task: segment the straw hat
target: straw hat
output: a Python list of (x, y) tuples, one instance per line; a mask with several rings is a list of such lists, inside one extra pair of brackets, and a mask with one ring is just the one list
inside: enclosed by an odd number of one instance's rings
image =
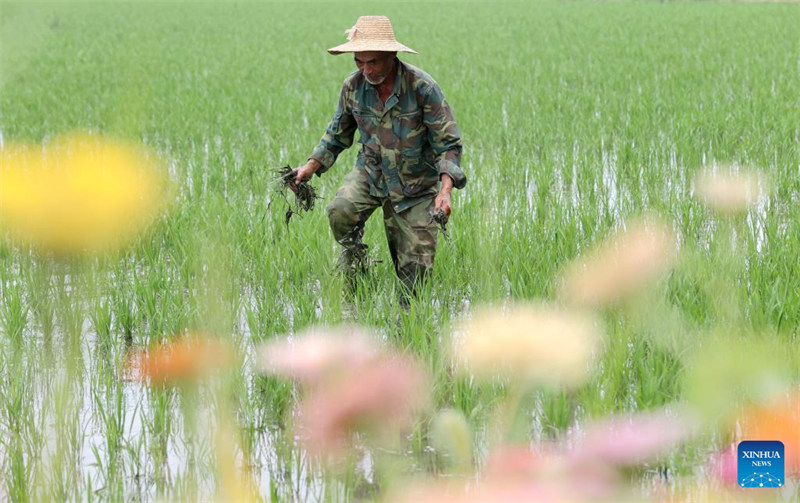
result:
[(379, 51), (392, 52), (405, 52), (418, 54), (412, 49), (396, 41), (390, 20), (385, 16), (360, 16), (353, 27), (345, 31), (347, 35), (347, 42), (329, 49), (328, 52), (335, 55), (350, 52)]

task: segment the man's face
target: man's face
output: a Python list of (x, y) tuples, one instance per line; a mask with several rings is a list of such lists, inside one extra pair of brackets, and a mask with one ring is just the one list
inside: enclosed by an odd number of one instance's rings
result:
[(382, 84), (393, 69), (394, 57), (396, 53), (390, 52), (369, 51), (365, 52), (358, 52), (354, 53), (354, 58), (357, 68), (364, 76), (368, 83), (374, 85), (378, 85)]

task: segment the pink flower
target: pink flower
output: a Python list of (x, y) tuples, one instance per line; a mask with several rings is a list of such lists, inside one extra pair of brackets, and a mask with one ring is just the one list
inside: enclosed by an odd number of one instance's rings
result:
[(568, 501), (613, 500), (619, 497), (627, 501), (627, 495), (621, 492), (620, 479), (611, 467), (598, 466), (577, 468), (569, 464), (567, 458), (554, 447), (547, 447), (541, 452), (535, 452), (526, 446), (509, 445), (495, 448), (489, 455), (484, 475), (476, 485), (436, 484), (409, 490), (402, 495), (390, 496), (389, 501), (414, 502), (513, 502), (533, 501), (564, 502)]
[(303, 385), (304, 397), (296, 408), (298, 434), (300, 441), (309, 452), (333, 460), (345, 457), (352, 446), (356, 435), (368, 441), (383, 441), (411, 426), (417, 413), (427, 405), (430, 388), (426, 372), (412, 359), (381, 348), (374, 338), (361, 329), (347, 326), (334, 329), (313, 329), (290, 341), (271, 341), (259, 349), (259, 363), (263, 371), (296, 379)]
[(552, 467), (551, 462), (558, 462), (558, 454), (549, 448), (544, 454), (536, 454), (526, 445), (507, 445), (497, 447), (490, 452), (487, 462), (486, 475), (492, 478), (528, 478), (548, 467)]
[(567, 452), (552, 445), (539, 445), (536, 452), (525, 446), (504, 446), (494, 449), (488, 459), (485, 478), (489, 486), (506, 487), (517, 486), (517, 493), (526, 495), (526, 501), (533, 497), (542, 498), (548, 501), (571, 501), (601, 498), (606, 499), (617, 493), (620, 486), (620, 479), (613, 467), (595, 462), (576, 463)]
[(300, 405), (298, 423), (301, 441), (306, 449), (313, 453), (322, 455), (327, 454), (339, 458), (352, 444), (353, 434), (360, 433), (373, 438), (384, 439), (413, 425), (415, 414), (426, 406), (429, 387), (425, 373), (412, 359), (394, 355), (384, 355), (345, 370), (316, 386)]
[(335, 329), (316, 328), (308, 330), (291, 340), (274, 340), (264, 344), (258, 350), (258, 364), (263, 372), (296, 379), (307, 385), (313, 385), (320, 382), (332, 373), (336, 373), (344, 369), (358, 367), (376, 357), (380, 348), (373, 338), (357, 327), (343, 326)]
[(511, 445), (495, 447), (489, 454), (483, 476), (476, 483), (460, 484), (436, 484), (411, 490), (389, 501), (468, 502), (533, 501), (634, 501), (643, 499), (626, 481), (622, 468), (646, 461), (666, 452), (694, 432), (693, 424), (688, 418), (678, 417), (660, 411), (610, 419), (589, 425), (583, 434), (574, 436), (566, 447), (553, 443), (538, 444), (534, 449), (527, 445)]
[(584, 434), (580, 437), (571, 452), (571, 456), (578, 462), (590, 460), (603, 464), (609, 463), (621, 466), (634, 465), (654, 458), (670, 450), (693, 433), (693, 426), (687, 419), (680, 417), (672, 417), (663, 412), (641, 413), (628, 418), (616, 417), (587, 426)]
[(736, 450), (734, 444), (727, 448), (719, 451), (713, 455), (709, 461), (709, 468), (713, 477), (719, 481), (726, 485), (737, 486), (738, 482), (737, 470), (738, 471)]

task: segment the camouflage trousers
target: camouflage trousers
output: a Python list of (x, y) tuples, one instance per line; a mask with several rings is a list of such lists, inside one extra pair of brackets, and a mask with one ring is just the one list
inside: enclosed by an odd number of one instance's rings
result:
[(354, 169), (345, 178), (333, 201), (327, 208), (330, 225), (335, 240), (344, 247), (339, 267), (355, 271), (359, 267), (352, 263), (355, 260), (363, 260), (366, 254), (366, 246), (361, 241), (366, 221), (378, 207), (382, 207), (386, 235), (392, 260), (397, 275), (408, 291), (414, 291), (417, 283), (430, 274), (433, 266), (437, 242), (437, 226), (430, 216), (434, 206), (434, 199), (425, 200), (399, 213), (395, 212), (388, 198), (379, 198), (370, 194), (370, 182), (367, 174), (363, 170)]

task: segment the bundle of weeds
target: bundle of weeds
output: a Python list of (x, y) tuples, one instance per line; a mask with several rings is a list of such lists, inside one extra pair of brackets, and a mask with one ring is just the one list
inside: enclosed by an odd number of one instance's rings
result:
[[(286, 223), (288, 224), (292, 216), (300, 210), (307, 212), (313, 209), (317, 198), (316, 191), (312, 185), (307, 181), (296, 183), (296, 174), (292, 168), (287, 165), (277, 169), (278, 181), (278, 191), (282, 197), (286, 200), (289, 207), (286, 214)], [(295, 194), (296, 207), (287, 199), (286, 189), (291, 190)]]
[(440, 209), (430, 214), (431, 218), (431, 222), (434, 222), (438, 224), (442, 233), (445, 239), (449, 241), (449, 236), (446, 228), (449, 218), (447, 214), (441, 209)]

